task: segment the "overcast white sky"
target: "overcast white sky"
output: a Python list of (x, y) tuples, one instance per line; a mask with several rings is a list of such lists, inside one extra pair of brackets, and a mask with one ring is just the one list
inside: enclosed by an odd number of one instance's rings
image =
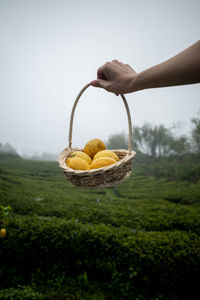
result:
[[(84, 85), (96, 78), (96, 72), (99, 66), (112, 59), (116, 59), (129, 64), (138, 72), (153, 65), (161, 62), (176, 54), (197, 41), (200, 36), (200, 1), (196, 0), (156, 0), (122, 0), (83, 1), (51, 0), (0, 0), (0, 142), (9, 142), (21, 153), (43, 152), (58, 153), (68, 145), (69, 120), (73, 103), (78, 93)], [(129, 103), (133, 125), (141, 125), (145, 122), (169, 126), (180, 121), (183, 125), (181, 133), (190, 131), (191, 125), (190, 119), (197, 116), (200, 106), (200, 84), (195, 85), (154, 89), (137, 92), (126, 96)], [(97, 137), (106, 141), (111, 134), (128, 131), (127, 119), (121, 98), (103, 90), (90, 87), (80, 100), (75, 113), (73, 137), (73, 146), (83, 146), (89, 139)]]

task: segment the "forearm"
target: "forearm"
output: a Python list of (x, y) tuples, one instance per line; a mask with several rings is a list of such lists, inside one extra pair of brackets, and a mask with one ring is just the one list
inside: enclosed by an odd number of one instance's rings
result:
[(156, 65), (137, 74), (136, 78), (133, 78), (133, 82), (132, 91), (141, 90), (151, 88), (171, 86), (198, 83), (200, 82), (200, 41), (199, 41), (183, 51), (170, 59), (160, 64)]

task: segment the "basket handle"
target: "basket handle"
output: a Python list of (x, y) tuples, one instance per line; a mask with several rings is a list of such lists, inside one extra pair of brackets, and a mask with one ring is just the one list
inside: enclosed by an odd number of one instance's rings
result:
[[(89, 84), (88, 84), (82, 88), (82, 89), (79, 93), (76, 99), (75, 100), (72, 110), (70, 120), (69, 136), (68, 138), (69, 144), (68, 149), (72, 150), (71, 149), (72, 143), (72, 133), (73, 125), (74, 113), (78, 102), (80, 98), (83, 93), (91, 84), (90, 82)], [(129, 107), (124, 95), (122, 94), (120, 94), (121, 97), (124, 103), (126, 110), (128, 119), (129, 135), (129, 142), (128, 149), (129, 153), (127, 154), (131, 154), (132, 150), (132, 125), (130, 112)]]

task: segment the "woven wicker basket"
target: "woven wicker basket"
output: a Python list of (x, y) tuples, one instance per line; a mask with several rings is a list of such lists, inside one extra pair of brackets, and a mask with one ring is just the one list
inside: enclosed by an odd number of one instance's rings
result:
[(69, 146), (61, 152), (58, 158), (59, 165), (64, 171), (64, 173), (69, 181), (73, 184), (80, 187), (85, 188), (100, 188), (113, 186), (122, 182), (130, 176), (132, 168), (133, 159), (136, 153), (132, 149), (132, 129), (131, 118), (129, 108), (126, 100), (124, 95), (120, 95), (124, 103), (126, 110), (128, 118), (129, 134), (129, 145), (128, 150), (121, 149), (117, 150), (111, 150), (117, 154), (120, 160), (114, 164), (109, 166), (97, 169), (93, 169), (85, 171), (79, 170), (74, 170), (68, 167), (65, 162), (66, 158), (70, 155), (71, 152), (79, 150), (79, 151), (83, 151), (83, 149), (76, 148), (72, 148), (72, 137), (73, 121), (75, 109), (80, 98), (83, 93), (91, 84), (87, 84), (80, 92), (77, 97), (75, 101), (72, 109), (70, 121), (69, 138)]

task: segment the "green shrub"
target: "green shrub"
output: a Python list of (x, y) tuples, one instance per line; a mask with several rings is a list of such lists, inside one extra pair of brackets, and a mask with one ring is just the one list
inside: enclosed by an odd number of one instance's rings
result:
[(62, 273), (75, 278), (83, 274), (79, 279), (85, 284), (91, 279), (104, 282), (107, 289), (124, 297), (137, 295), (143, 293), (152, 297), (157, 296), (160, 292), (181, 295), (195, 290), (198, 286), (197, 282), (200, 275), (200, 240), (196, 234), (178, 231), (168, 232), (148, 232), (136, 231), (124, 227), (116, 228), (102, 224), (97, 225), (83, 224), (78, 223), (74, 220), (66, 221), (55, 218), (35, 217), (17, 217), (10, 221), (8, 237), (0, 242), (0, 256), (3, 260), (3, 266), (0, 270), (0, 275), (4, 280), (0, 282), (2, 289), (17, 284), (29, 285), (31, 281), (37, 283), (48, 278), (54, 280)]
[(0, 290), (0, 299), (5, 300), (38, 300), (43, 299), (42, 295), (40, 293), (36, 292), (29, 286), (19, 286), (16, 288), (10, 288), (2, 290)]
[[(180, 179), (184, 176), (189, 174), (189, 170), (194, 171), (189, 162), (194, 157), (190, 156), (184, 163), (174, 158), (167, 158), (162, 161), (142, 160), (141, 173), (137, 171), (138, 165), (134, 165), (132, 176), (126, 181), (115, 189), (109, 188), (101, 190), (85, 190), (74, 187), (67, 181), (56, 163), (40, 162), (14, 158), (0, 158), (0, 183), (1, 205), (13, 208), (6, 220), (7, 237), (0, 239), (0, 277), (1, 299), (10, 299), (12, 292), (16, 300), (19, 294), (22, 300), (26, 297), (34, 299), (36, 293), (45, 300), (58, 299), (104, 299), (102, 295), (105, 295), (105, 299), (166, 300), (192, 299), (198, 288), (198, 280), (200, 273), (200, 181), (197, 181), (198, 173), (190, 181), (169, 181), (159, 176), (165, 176), (171, 179)], [(198, 170), (198, 160), (192, 165)], [(135, 176), (135, 168), (137, 173), (146, 176)], [(97, 297), (97, 289), (101, 290)]]

